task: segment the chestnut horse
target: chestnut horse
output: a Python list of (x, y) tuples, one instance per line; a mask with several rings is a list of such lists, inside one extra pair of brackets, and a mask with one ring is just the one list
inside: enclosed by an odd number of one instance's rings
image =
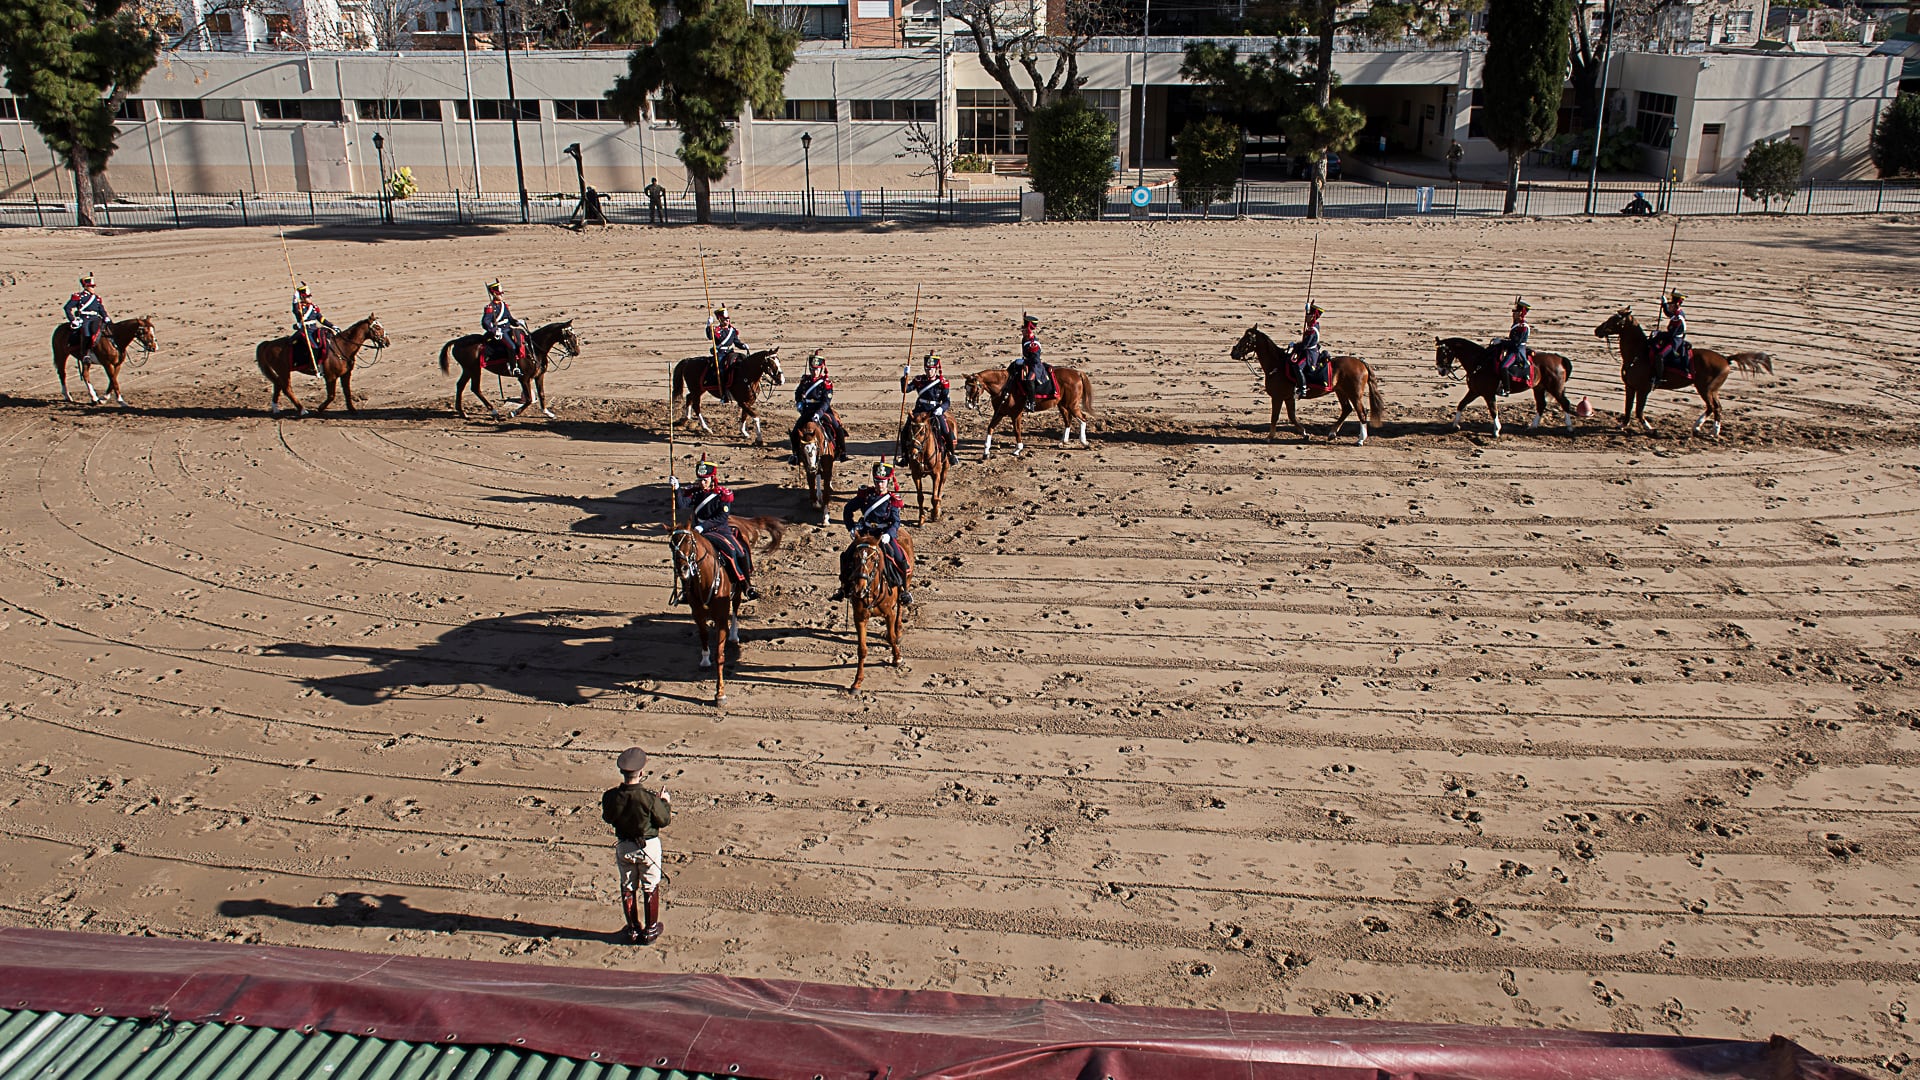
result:
[[(522, 391), (519, 404), (505, 415), (512, 418), (537, 401), (546, 417), (556, 418), (550, 408), (544, 386), (544, 375), (553, 367), (548, 355), (557, 344), (569, 359), (580, 355), (580, 344), (571, 329), (572, 321), (550, 323), (528, 334), (528, 358), (521, 363), (519, 379)], [(475, 397), (488, 408), (494, 419), (502, 419), (500, 412), (484, 396), (480, 384), (488, 339), (482, 334), (469, 334), (446, 342), (440, 352), (440, 369), (444, 374), (450, 372), (450, 359), (461, 364), (461, 374), (456, 383), (455, 401), (456, 413), (464, 420), (463, 391), (470, 386)]]
[[(1497, 350), (1465, 338), (1436, 339), (1436, 366), (1441, 376), (1452, 377), (1457, 362), (1463, 371), (1468, 391), (1456, 408), (1454, 430), (1462, 428), (1465, 407), (1477, 398), (1485, 399), (1492, 419), (1493, 434), (1497, 439), (1501, 430), (1496, 401), (1503, 376)], [(1549, 397), (1553, 398), (1562, 410), (1566, 429), (1570, 434), (1574, 429), (1575, 410), (1564, 394), (1571, 372), (1571, 363), (1565, 356), (1549, 352), (1533, 351), (1529, 354), (1535, 366), (1537, 380), (1532, 390), (1537, 407), (1528, 428), (1537, 429), (1542, 422)]]
[(1309, 437), (1304, 425), (1296, 418), (1296, 396), (1303, 400), (1333, 393), (1342, 406), (1340, 418), (1329, 431), (1328, 441), (1335, 439), (1352, 413), (1360, 423), (1357, 445), (1364, 445), (1369, 435), (1369, 418), (1374, 426), (1382, 423), (1384, 403), (1381, 381), (1365, 361), (1355, 356), (1342, 355), (1328, 357), (1331, 385), (1329, 390), (1309, 390), (1302, 393), (1294, 386), (1290, 351), (1277, 344), (1255, 324), (1247, 330), (1230, 352), (1234, 359), (1244, 361), (1250, 353), (1258, 359), (1264, 377), (1265, 389), (1272, 401), (1268, 442), (1276, 440), (1279, 411), (1284, 403), (1289, 424), (1303, 440)]
[(1737, 369), (1745, 373), (1772, 373), (1772, 356), (1759, 350), (1728, 354), (1692, 346), (1687, 378), (1673, 378), (1653, 356), (1649, 336), (1632, 316), (1630, 307), (1621, 309), (1595, 329), (1595, 336), (1605, 338), (1617, 337), (1622, 363), (1621, 377), (1625, 390), (1625, 411), (1620, 419), (1623, 427), (1636, 417), (1643, 431), (1653, 431), (1643, 415), (1646, 403), (1652, 389), (1681, 389), (1691, 384), (1703, 399), (1704, 409), (1692, 430), (1697, 434), (1710, 418), (1713, 423), (1712, 434), (1718, 438), (1723, 427), (1719, 391), (1731, 370)]
[[(700, 667), (716, 669), (716, 705), (726, 702), (724, 671), (726, 644), (740, 645), (738, 618), (744, 591), (736, 587), (729, 572), (724, 569), (711, 541), (703, 534), (685, 528), (673, 530), (670, 537), (674, 571), (674, 594), (669, 603), (687, 602), (700, 636)], [(774, 517), (734, 518), (730, 522), (739, 541), (751, 549), (764, 534), (768, 539), (767, 554), (778, 548), (784, 535), (784, 524)]]
[[(743, 438), (750, 438), (757, 444), (762, 442), (762, 422), (756, 407), (763, 379), (776, 386), (784, 384), (784, 375), (777, 356), (778, 346), (770, 349), (755, 351), (733, 362), (729, 371), (728, 395), (741, 409), (740, 431)], [(682, 423), (699, 423), (703, 431), (712, 432), (699, 408), (699, 402), (706, 393), (719, 397), (717, 388), (710, 384), (714, 359), (711, 353), (684, 359), (675, 365), (673, 375), (673, 392), (676, 399), (684, 399)]]
[[(919, 413), (909, 418), (902, 432), (902, 441), (896, 459), (907, 463), (916, 487), (916, 503), (919, 513), (918, 524), (939, 520), (942, 494), (949, 466), (933, 427), (933, 416), (928, 413)], [(931, 492), (932, 513), (929, 519), (925, 503), (929, 487)]]
[[(990, 397), (993, 406), (992, 417), (986, 430), (983, 460), (990, 457), (993, 430), (1003, 418), (1012, 417), (1016, 456), (1024, 451), (1023, 420), (1026, 410), (1027, 392), (1026, 379), (1015, 376), (1005, 368), (992, 368), (964, 376), (968, 409), (978, 411), (981, 397)], [(1087, 447), (1086, 426), (1089, 418), (1093, 393), (1091, 380), (1075, 368), (1050, 366), (1057, 393), (1055, 398), (1036, 403), (1036, 411), (1047, 411), (1058, 407), (1063, 419), (1062, 447), (1070, 445), (1074, 424), (1078, 424), (1080, 446)]]
[[(376, 317), (371, 315), (332, 335), (330, 352), (315, 374), (324, 378), (327, 390), (326, 398), (315, 411), (323, 412), (335, 399), (336, 383), (344, 392), (347, 411), (355, 410), (351, 386), (355, 357), (362, 346), (370, 343), (377, 349), (388, 347), (389, 342)], [(303, 418), (309, 412), (291, 390), (291, 380), (297, 361), (307, 361), (308, 344), (300, 334), (261, 341), (256, 348), (256, 364), (273, 387), (273, 396), (270, 402), (270, 415), (277, 415), (279, 398), (286, 397)]]
[(90, 365), (97, 361), (109, 375), (109, 395), (119, 406), (129, 406), (121, 392), (119, 373), (125, 359), (128, 346), (136, 342), (147, 352), (156, 351), (157, 345), (150, 316), (115, 322), (104, 328), (90, 354), (75, 341), (69, 323), (58, 323), (52, 335), (53, 360), (61, 385), (63, 399), (69, 402), (73, 400), (68, 391), (67, 361), (70, 356), (79, 361), (79, 373), (88, 390), (92, 403), (99, 404), (103, 400), (90, 381)]
[[(887, 642), (890, 648), (892, 665), (897, 669), (900, 663), (901, 615), (900, 594), (903, 588), (891, 582), (885, 568), (887, 558), (883, 542), (879, 537), (863, 536), (853, 541), (852, 554), (844, 583), (852, 608), (857, 640), (857, 671), (849, 692), (858, 691), (862, 685), (868, 648), (868, 622), (879, 616), (885, 620)], [(905, 528), (897, 531), (898, 540), (910, 568), (913, 560), (912, 539)]]
[(812, 505), (820, 511), (822, 525), (830, 523), (830, 505), (833, 493), (832, 483), (835, 460), (833, 438), (825, 424), (817, 421), (808, 421), (797, 425), (796, 433), (800, 447), (800, 459)]

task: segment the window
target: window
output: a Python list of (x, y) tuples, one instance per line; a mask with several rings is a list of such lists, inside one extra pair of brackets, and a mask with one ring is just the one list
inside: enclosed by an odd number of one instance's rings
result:
[(441, 102), (437, 100), (415, 99), (381, 100), (363, 100), (356, 101), (356, 111), (359, 119), (369, 121), (440, 121), (442, 117)]
[(204, 102), (199, 99), (157, 99), (152, 102), (157, 110), (157, 115), (163, 120), (195, 120), (206, 119)]
[(208, 15), (207, 24), (214, 32), (225, 35), (232, 35), (234, 32), (232, 12), (222, 11)]
[(583, 121), (602, 120), (612, 121), (618, 119), (610, 103), (602, 99), (560, 100), (554, 101), (557, 120), (579, 120)]
[[(525, 121), (539, 121), (539, 102), (533, 100), (477, 99), (473, 103), (475, 120), (511, 120), (515, 118), (515, 106), (518, 105), (518, 119)], [(456, 102), (456, 114), (458, 119), (464, 120), (468, 118), (467, 101), (461, 100)]]
[(277, 39), (292, 36), (292, 19), (290, 15), (282, 13), (269, 13), (264, 16), (267, 34), (270, 39)]
[(143, 122), (145, 118), (140, 101), (133, 99), (125, 99), (117, 107), (114, 113), (114, 120), (121, 122)]
[(1751, 10), (1734, 10), (1727, 13), (1726, 36), (1728, 40), (1744, 40), (1752, 36), (1755, 13)]
[(1485, 92), (1483, 88), (1476, 88), (1471, 91), (1469, 114), (1469, 127), (1468, 132), (1469, 138), (1484, 138), (1485, 134), (1483, 122), (1484, 112), (1484, 98)]
[(1663, 149), (1671, 146), (1676, 96), (1639, 91), (1637, 103), (1636, 122), (1641, 142), (1656, 149)]
[(298, 99), (258, 100), (257, 106), (261, 120), (299, 120), (329, 122), (339, 122), (343, 118), (340, 102), (336, 100), (308, 101)]
[(784, 103), (782, 115), (768, 119), (779, 119), (791, 121), (832, 122), (837, 119), (837, 102), (830, 99), (787, 99)]
[(935, 120), (935, 102), (931, 100), (883, 100), (855, 100), (850, 102), (851, 119), (857, 121), (918, 121), (929, 124)]
[(0, 99), (0, 119), (19, 119), (19, 113), (16, 99), (9, 97)]
[(1012, 106), (1003, 90), (956, 90), (958, 122), (958, 152), (963, 154), (1000, 155), (1025, 154), (1027, 150), (1026, 138), (1019, 130)]

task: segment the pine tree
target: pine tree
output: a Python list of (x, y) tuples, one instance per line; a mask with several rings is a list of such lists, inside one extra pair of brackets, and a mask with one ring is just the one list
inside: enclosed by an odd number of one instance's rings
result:
[(103, 172), (115, 146), (114, 109), (155, 65), (161, 41), (150, 15), (116, 0), (0, 0), (0, 66), (5, 68), (7, 86), (50, 149), (65, 159), (73, 177), (79, 223), (95, 225), (95, 178)]
[(1872, 144), (1872, 158), (1882, 178), (1920, 174), (1920, 93), (1901, 93), (1882, 115), (1875, 129)]
[(1517, 205), (1521, 164), (1525, 155), (1548, 142), (1556, 132), (1559, 109), (1568, 72), (1572, 10), (1571, 0), (1490, 0), (1487, 21), (1488, 50), (1482, 72), (1486, 98), (1482, 122), (1488, 138), (1508, 154), (1508, 182), (1505, 213), (1513, 213)]

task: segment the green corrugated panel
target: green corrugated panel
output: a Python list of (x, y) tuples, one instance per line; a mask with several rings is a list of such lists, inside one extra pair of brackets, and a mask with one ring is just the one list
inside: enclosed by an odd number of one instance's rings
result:
[(350, 1034), (271, 1029), (239, 1024), (103, 1017), (0, 1008), (0, 1080), (735, 1080), (739, 1078), (612, 1064), (538, 1053), (519, 1047), (415, 1043)]

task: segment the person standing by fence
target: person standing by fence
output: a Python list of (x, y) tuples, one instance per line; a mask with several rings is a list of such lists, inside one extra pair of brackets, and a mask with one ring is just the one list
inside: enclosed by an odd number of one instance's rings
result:
[[(616, 835), (615, 852), (625, 922), (624, 937), (629, 944), (653, 944), (664, 930), (661, 922), (662, 852), (659, 830), (671, 824), (671, 795), (663, 788), (656, 794), (641, 786), (641, 775), (648, 759), (644, 749), (634, 746), (621, 753), (616, 761), (623, 782), (602, 794), (603, 820), (613, 827)], [(640, 921), (643, 904), (645, 921)]]
[(650, 179), (644, 190), (645, 195), (648, 201), (648, 224), (664, 224), (666, 220), (664, 201), (666, 190), (658, 183), (657, 176)]

